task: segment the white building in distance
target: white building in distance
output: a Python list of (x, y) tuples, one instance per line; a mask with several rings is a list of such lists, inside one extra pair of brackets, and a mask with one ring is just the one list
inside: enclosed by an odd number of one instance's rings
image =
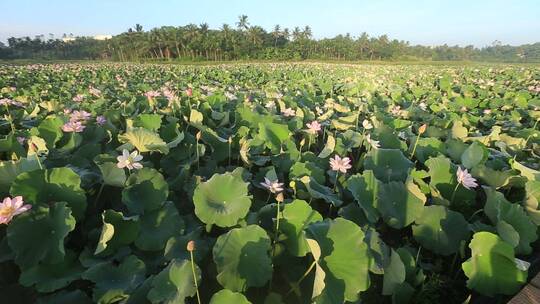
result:
[[(101, 41), (103, 40), (107, 40), (112, 38), (112, 35), (94, 35), (96, 36), (89, 37), (87, 37), (95, 40), (99, 40)], [(69, 42), (74, 41), (78, 38), (76, 37), (63, 37), (62, 40), (64, 42)]]

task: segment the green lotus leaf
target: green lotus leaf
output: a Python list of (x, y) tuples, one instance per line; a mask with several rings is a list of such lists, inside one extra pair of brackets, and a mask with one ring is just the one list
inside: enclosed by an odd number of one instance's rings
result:
[(36, 206), (30, 211), (20, 215), (10, 223), (7, 229), (7, 237), (8, 243), (15, 255), (15, 261), (21, 268), (26, 269), (35, 266), (39, 263), (53, 264), (62, 262), (65, 256), (64, 239), (70, 232), (74, 230), (76, 221), (72, 215), (70, 209), (65, 202), (54, 203), (51, 207)]
[[(537, 227), (529, 217), (521, 205), (507, 201), (502, 193), (488, 187), (483, 187), (487, 197), (484, 208), (484, 212), (495, 226), (501, 221), (512, 226), (519, 236), (519, 242), (515, 249), (516, 253), (521, 254), (530, 254), (532, 250), (530, 243), (534, 242), (538, 237), (536, 233)], [(503, 238), (506, 242), (513, 243), (510, 239)]]
[(420, 190), (416, 184), (410, 178), (405, 184), (401, 182), (380, 183), (379, 185), (377, 210), (381, 213), (384, 221), (393, 228), (398, 229), (404, 228), (421, 216), (426, 201), (426, 197)]
[(189, 121), (192, 123), (202, 123), (204, 117), (202, 113), (194, 109), (191, 109), (190, 114)]
[(454, 139), (450, 138), (445, 141), (447, 155), (455, 162), (461, 162), (461, 156), (463, 153), (468, 147), (465, 143), (458, 139)]
[(45, 141), (45, 140), (37, 136), (31, 136), (28, 140), (28, 144), (29, 148), (27, 154), (28, 157), (38, 155), (47, 155), (49, 152), (49, 150)]
[(461, 162), (466, 168), (470, 169), (486, 161), (489, 155), (489, 152), (485, 146), (479, 142), (475, 141), (465, 150), (461, 156)]
[(466, 286), (484, 295), (491, 296), (498, 294), (503, 294), (510, 295), (516, 293), (527, 280), (527, 272), (517, 268), (515, 261), (514, 251), (511, 245), (505, 242), (496, 235), (489, 232), (479, 232), (474, 234), (473, 238), (469, 246), (472, 252), (472, 257), (462, 264), (463, 271), (468, 278)]
[(251, 196), (248, 195), (248, 183), (243, 182), (242, 177), (229, 173), (223, 174), (214, 174), (208, 181), (200, 183), (195, 189), (193, 196), (193, 200), (195, 207), (195, 213), (200, 220), (208, 225), (216, 225), (220, 227), (230, 227), (236, 225), (240, 219), (244, 218), (247, 214), (251, 205)]
[(162, 140), (158, 134), (154, 132), (144, 128), (133, 128), (122, 134), (118, 135), (118, 140), (122, 143), (126, 143), (118, 148), (119, 152), (123, 149), (133, 150), (131, 148), (136, 148), (140, 152), (154, 152), (156, 151), (165, 154), (169, 153), (169, 148), (166, 143)]
[(400, 256), (395, 250), (391, 249), (390, 260), (388, 264), (384, 268), (383, 284), (382, 295), (391, 295), (395, 293), (401, 284), (405, 283), (406, 275), (406, 270), (405, 265), (402, 260)]
[(390, 259), (390, 247), (385, 244), (380, 235), (375, 229), (370, 227), (365, 232), (365, 241), (369, 249), (371, 262), (370, 263), (370, 272), (381, 275), (384, 274), (384, 266), (388, 264)]
[(321, 256), (320, 265), (325, 274), (324, 282), (325, 286), (321, 293), (315, 300), (316, 303), (342, 303), (346, 301), (355, 302), (358, 298), (359, 292), (367, 290), (370, 284), (368, 269), (368, 265), (369, 259), (367, 246), (364, 242), (364, 234), (360, 228), (352, 222), (341, 218), (333, 220), (329, 219), (311, 224), (306, 229), (307, 237), (316, 241), (320, 247), (321, 251)]
[(409, 172), (413, 166), (413, 163), (404, 156), (401, 150), (393, 149), (372, 149), (367, 155), (364, 161), (364, 166), (366, 170), (372, 170), (377, 179), (383, 182), (396, 181), (406, 181)]
[(160, 209), (147, 212), (140, 217), (140, 232), (134, 244), (141, 250), (152, 251), (160, 250), (164, 248), (169, 238), (182, 232), (185, 227), (184, 221), (180, 216), (176, 208), (172, 202), (166, 202)]
[(215, 160), (217, 162), (227, 159), (229, 156), (229, 145), (228, 140), (220, 137), (217, 132), (210, 128), (206, 126), (199, 124), (190, 124), (199, 130), (202, 134), (202, 141), (210, 146), (212, 150), (212, 160)]
[(251, 302), (241, 293), (233, 292), (227, 289), (224, 289), (214, 294), (210, 300), (209, 304), (251, 304)]
[(513, 181), (522, 177), (518, 176), (517, 170), (508, 170), (504, 171), (498, 170), (493, 169), (482, 164), (480, 164), (472, 168), (471, 173), (474, 177), (478, 178), (481, 182), (495, 188), (499, 188), (508, 185)]
[(416, 224), (412, 227), (414, 239), (429, 250), (441, 255), (449, 255), (458, 251), (462, 241), (466, 241), (470, 235), (467, 222), (461, 213), (449, 210), (443, 206), (438, 206), (434, 205), (425, 207), (420, 217), (415, 220)]
[(89, 297), (81, 290), (77, 290), (69, 291), (64, 290), (56, 293), (50, 294), (46, 296), (39, 298), (36, 303), (39, 304), (71, 304), (75, 303), (80, 304), (91, 304), (93, 303)]
[(130, 293), (136, 289), (145, 279), (146, 268), (144, 262), (133, 255), (128, 256), (119, 264), (112, 260), (94, 265), (84, 272), (82, 276), (85, 279), (95, 283), (93, 290), (93, 300), (98, 303), (115, 303), (128, 297)]
[(317, 183), (321, 184), (325, 184), (325, 171), (312, 162), (296, 162), (290, 169), (289, 176), (291, 179), (296, 178), (300, 178), (304, 176), (308, 176), (314, 179)]
[(321, 158), (326, 158), (330, 156), (333, 152), (335, 148), (336, 144), (336, 140), (335, 139), (332, 135), (328, 135), (326, 144), (325, 145), (323, 148), (323, 150), (319, 153), (318, 157)]
[(251, 287), (260, 287), (265, 285), (270, 279), (272, 275), (272, 264), (269, 256), (270, 246), (270, 239), (265, 230), (253, 224), (243, 228), (235, 228), (226, 233), (219, 236), (213, 248), (213, 258), (218, 271), (217, 280), (222, 286), (233, 291), (244, 291)]
[(306, 176), (301, 179), (301, 180), (307, 188), (308, 191), (312, 198), (318, 199), (322, 199), (328, 203), (330, 203), (337, 207), (342, 206), (343, 202), (335, 192), (330, 188), (320, 184), (313, 179)]
[[(187, 260), (172, 260), (169, 265), (154, 277), (151, 283), (151, 288), (147, 296), (151, 303), (174, 304), (181, 304), (185, 303), (186, 298), (194, 296), (196, 292), (195, 282), (193, 277), (191, 261)], [(198, 266), (194, 264), (194, 269), (197, 279), (197, 283), (200, 283), (201, 277), (201, 272)]]
[(65, 287), (72, 282), (80, 278), (81, 274), (84, 270), (84, 269), (77, 260), (77, 256), (73, 252), (67, 251), (64, 260), (56, 264), (40, 264), (24, 270), (21, 274), (19, 281), (23, 286), (31, 287), (34, 284), (37, 291), (45, 293), (52, 292), (61, 288)]
[(403, 283), (399, 285), (397, 285), (392, 296), (392, 303), (395, 304), (408, 304), (413, 296), (416, 290), (416, 289), (406, 282)]
[(371, 170), (365, 170), (362, 175), (358, 174), (352, 176), (348, 179), (347, 183), (347, 187), (360, 207), (361, 207), (365, 214), (368, 220), (372, 223), (376, 223), (379, 217), (379, 213), (376, 208), (377, 208), (378, 187), (380, 183), (375, 176)]
[(415, 156), (419, 161), (423, 163), (431, 157), (435, 157), (440, 154), (444, 154), (445, 150), (445, 146), (443, 142), (436, 138), (420, 138), (415, 152)]
[(402, 142), (396, 134), (395, 130), (386, 125), (379, 125), (375, 130), (376, 137), (379, 142), (381, 148), (386, 149), (406, 149), (406, 145)]
[(73, 212), (73, 216), (77, 219), (83, 219), (87, 205), (85, 191), (80, 187), (81, 181), (80, 177), (70, 168), (65, 167), (63, 168), (56, 168), (44, 170), (36, 170), (22, 173), (14, 180), (10, 190), (11, 196), (23, 196), (25, 202), (35, 206), (40, 205), (47, 205), (53, 202), (57, 202), (62, 201), (66, 202)]
[(18, 160), (14, 161), (0, 161), (0, 193), (8, 193), (11, 185), (18, 175), (22, 173), (39, 169), (38, 159), (35, 156), (30, 158), (22, 158)]
[(280, 124), (274, 123), (259, 123), (258, 128), (259, 126), (259, 131), (258, 135), (263, 141), (267, 148), (271, 149), (273, 153), (279, 153), (283, 142), (289, 139), (289, 130), (287, 125)]
[[(448, 200), (452, 198), (454, 190), (458, 184), (456, 175), (457, 167), (447, 158), (441, 155), (437, 157), (428, 159), (424, 164), (429, 168), (430, 182), (430, 186), (436, 188), (443, 197)], [(475, 197), (475, 191), (467, 189), (460, 185), (454, 195), (454, 202), (463, 201), (472, 201)]]
[(61, 127), (65, 122), (60, 118), (55, 115), (51, 115), (42, 120), (38, 126), (37, 129), (39, 137), (44, 139), (48, 148), (50, 149), (54, 148), (57, 142), (62, 138), (63, 134)]
[(280, 230), (287, 238), (282, 242), (284, 242), (288, 251), (294, 256), (301, 257), (306, 255), (309, 251), (304, 232), (305, 227), (311, 223), (319, 221), (322, 221), (322, 217), (318, 212), (314, 210), (303, 200), (295, 200), (290, 203), (285, 205), (282, 212), (283, 219), (280, 223)]
[(111, 162), (106, 162), (102, 163), (98, 163), (97, 165), (101, 172), (104, 184), (117, 187), (123, 187), (126, 181), (126, 177), (125, 170), (121, 168), (118, 168), (117, 163)]
[(137, 237), (140, 227), (138, 217), (126, 217), (120, 212), (112, 210), (105, 210), (102, 215), (102, 220), (103, 224), (99, 240), (94, 254), (99, 254), (106, 255), (123, 246), (131, 244)]
[(157, 170), (150, 168), (143, 168), (132, 173), (127, 180), (125, 188), (122, 193), (122, 201), (127, 207), (130, 212), (136, 214), (142, 214), (146, 212), (158, 209), (168, 197), (169, 193), (169, 187), (163, 176)]
[(194, 258), (196, 262), (201, 262), (207, 255), (210, 251), (213, 244), (212, 239), (206, 238), (202, 236), (202, 229), (197, 229), (187, 234), (179, 236), (173, 236), (167, 241), (166, 246), (164, 252), (164, 257), (169, 260), (176, 259), (190, 259), (190, 254), (187, 250), (187, 246), (188, 242), (192, 241), (195, 243), (196, 249), (193, 253)]
[(524, 206), (528, 214), (533, 222), (538, 226), (540, 226), (540, 209), (539, 211), (540, 203), (540, 181), (527, 181), (525, 185), (526, 197), (524, 202)]
[(512, 164), (512, 168), (520, 171), (522, 176), (526, 177), (528, 180), (533, 181), (540, 181), (540, 171), (532, 169), (516, 161), (514, 161), (510, 164)]
[(308, 245), (311, 253), (313, 257), (315, 265), (315, 272), (313, 284), (312, 294), (311, 299), (318, 297), (323, 291), (325, 287), (325, 279), (326, 275), (323, 269), (320, 264), (321, 260), (320, 261), (321, 255), (321, 249), (319, 245), (316, 240), (310, 239), (305, 239)]
[(466, 127), (464, 127), (462, 122), (460, 121), (454, 121), (450, 133), (450, 137), (455, 139), (460, 138), (460, 139), (464, 138), (468, 136), (468, 131)]
[(140, 127), (149, 130), (153, 131), (157, 131), (160, 129), (161, 125), (162, 116), (158, 114), (141, 114), (137, 116), (136, 116), (133, 122), (133, 126), (136, 127)]

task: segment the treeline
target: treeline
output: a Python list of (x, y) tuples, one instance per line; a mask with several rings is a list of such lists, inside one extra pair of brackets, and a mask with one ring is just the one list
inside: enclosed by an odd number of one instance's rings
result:
[(234, 27), (224, 23), (219, 29), (212, 29), (205, 23), (199, 25), (191, 24), (177, 27), (165, 26), (144, 31), (142, 26), (138, 24), (124, 32), (107, 40), (97, 40), (86, 37), (56, 39), (51, 36), (46, 40), (43, 35), (37, 37), (9, 38), (7, 47), (0, 44), (0, 59), (103, 59), (119, 61), (176, 60), (211, 60), (215, 61), (261, 59), (288, 60), (316, 59), (329, 60), (465, 60), (519, 62), (540, 62), (540, 43), (517, 46), (502, 45), (498, 40), (490, 46), (482, 48), (453, 46), (444, 45), (433, 47), (418, 45), (411, 45), (407, 41), (391, 39), (386, 35), (374, 37), (364, 33), (355, 38), (349, 34), (323, 39), (313, 39), (311, 27), (288, 29), (276, 25), (270, 32), (259, 26), (249, 24), (247, 16), (242, 15)]

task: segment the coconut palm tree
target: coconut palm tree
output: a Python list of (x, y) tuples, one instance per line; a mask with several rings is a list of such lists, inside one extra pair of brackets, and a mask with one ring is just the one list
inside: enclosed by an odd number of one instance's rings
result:
[(236, 23), (239, 30), (247, 30), (249, 27), (248, 16), (246, 15), (241, 15), (237, 18), (239, 18), (239, 21)]

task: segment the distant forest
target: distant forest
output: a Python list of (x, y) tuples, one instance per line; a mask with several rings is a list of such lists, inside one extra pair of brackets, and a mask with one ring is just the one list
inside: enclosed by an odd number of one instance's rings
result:
[(513, 62), (540, 62), (540, 43), (517, 46), (504, 45), (498, 41), (493, 42), (491, 46), (476, 48), (471, 45), (463, 47), (443, 45), (434, 47), (418, 45), (412, 45), (407, 41), (391, 39), (386, 35), (376, 37), (363, 33), (356, 38), (349, 34), (339, 35), (332, 38), (314, 39), (310, 27), (283, 28), (277, 24), (270, 32), (258, 25), (250, 25), (247, 16), (241, 15), (234, 27), (224, 23), (219, 29), (212, 29), (205, 23), (199, 25), (191, 24), (177, 27), (171, 26), (164, 26), (146, 31), (138, 24), (124, 32), (106, 40), (98, 40), (88, 37), (75, 37), (66, 34), (61, 38), (56, 38), (51, 34), (46, 38), (44, 34), (35, 37), (9, 38), (8, 45), (0, 44), (0, 59), (73, 60), (100, 59), (118, 61), (155, 61), (178, 60), (192, 61), (207, 60), (212, 61), (235, 60), (299, 60), (308, 59), (331, 60), (423, 60), (446, 61), (463, 60)]

